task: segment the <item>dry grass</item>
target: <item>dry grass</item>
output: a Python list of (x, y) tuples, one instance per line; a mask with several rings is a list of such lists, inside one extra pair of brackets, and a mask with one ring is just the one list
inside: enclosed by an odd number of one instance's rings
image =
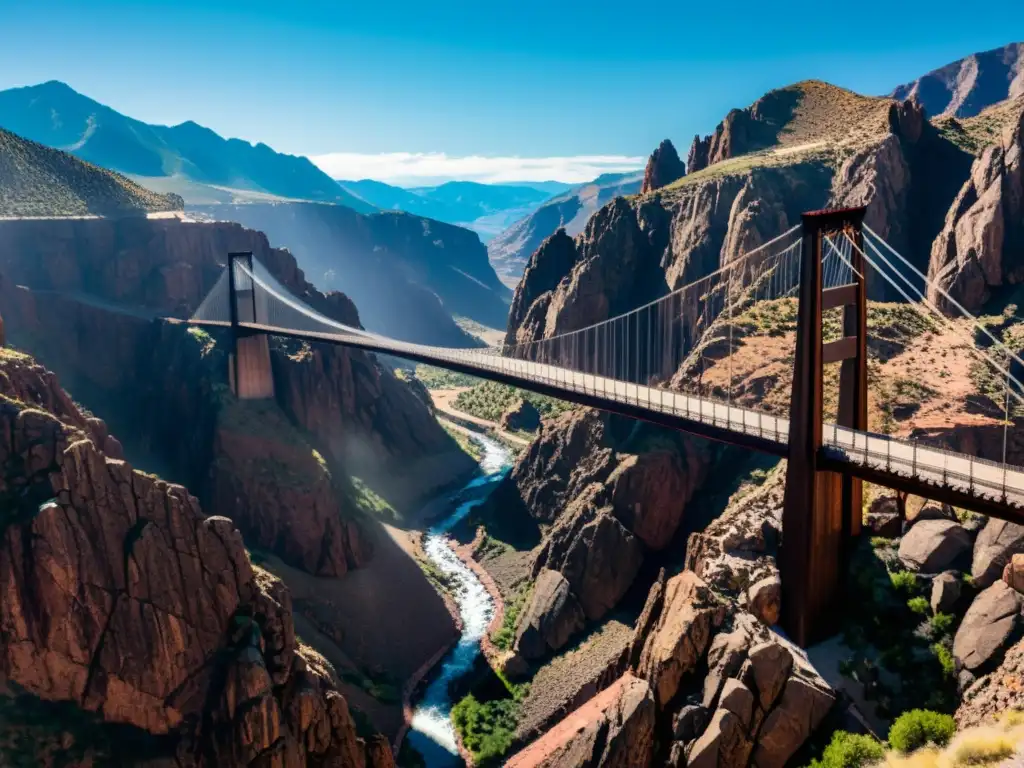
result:
[(941, 749), (932, 747), (922, 749), (908, 755), (890, 752), (881, 765), (891, 768), (966, 768), (970, 766), (986, 766), (997, 765), (1015, 754), (1018, 748), (1024, 741), (1024, 726), (1021, 722), (1021, 713), (1011, 712), (998, 723), (973, 727), (958, 733), (947, 747)]
[(1020, 119), (1021, 114), (1024, 110), (1024, 95), (1013, 100), (1009, 100), (990, 106), (977, 115), (969, 118), (960, 118), (948, 117), (935, 119), (933, 123), (944, 136), (958, 146), (972, 154), (979, 155), (986, 147), (998, 142), (1009, 125)]

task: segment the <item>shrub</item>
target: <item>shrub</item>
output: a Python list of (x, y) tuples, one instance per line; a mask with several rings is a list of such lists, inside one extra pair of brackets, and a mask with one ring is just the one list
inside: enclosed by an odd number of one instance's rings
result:
[(833, 734), (831, 741), (825, 749), (820, 760), (813, 760), (809, 768), (859, 768), (870, 765), (884, 759), (884, 747), (871, 736), (850, 733), (843, 731), (838, 731)]
[(933, 637), (938, 638), (951, 633), (957, 619), (954, 615), (943, 613), (937, 613), (930, 619), (930, 623)]
[(955, 677), (955, 663), (951, 650), (941, 643), (936, 643), (930, 647), (932, 651), (939, 663), (945, 675), (951, 677)]
[(892, 747), (900, 752), (907, 753), (929, 744), (945, 746), (954, 735), (956, 728), (954, 718), (951, 716), (928, 710), (915, 709), (903, 713), (895, 721), (889, 730), (889, 742)]
[(917, 578), (911, 571), (897, 571), (890, 574), (890, 580), (894, 589), (907, 593), (914, 593), (917, 589)]
[(908, 608), (914, 613), (924, 615), (928, 613), (930, 605), (928, 600), (922, 596), (916, 596), (907, 601)]

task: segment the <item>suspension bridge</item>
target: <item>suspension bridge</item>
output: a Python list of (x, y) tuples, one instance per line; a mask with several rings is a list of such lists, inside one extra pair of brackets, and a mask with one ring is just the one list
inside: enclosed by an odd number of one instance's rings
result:
[[(1024, 402), (1024, 389), (1012, 371), (1024, 369), (1024, 362), (981, 322), (863, 223), (864, 208), (807, 213), (798, 225), (739, 256), (712, 273), (621, 315), (524, 343), (477, 349), (441, 348), (408, 343), (337, 322), (298, 299), (249, 254), (230, 254), (227, 267), (189, 321), (198, 326), (232, 328), (235, 344), (230, 376), (233, 390), (243, 399), (273, 396), (268, 339), (270, 335), (349, 346), (431, 364), (788, 459), (780, 566), (783, 578), (783, 625), (802, 644), (829, 627), (851, 540), (860, 533), (862, 480), (1024, 524), (1024, 469), (1007, 462), (1008, 437), (1015, 413)], [(984, 457), (948, 449), (934, 441), (868, 431), (868, 276), (899, 294), (935, 334), (959, 339), (959, 348), (1001, 386), (1002, 456)], [(750, 336), (760, 320), (795, 319), (795, 333), (785, 333), (778, 321), (764, 336), (775, 353), (777, 375), (768, 384), (751, 375), (740, 354), (759, 349)], [(957, 316), (943, 313), (929, 297), (941, 296)], [(840, 365), (826, 392), (826, 369), (832, 362)]]

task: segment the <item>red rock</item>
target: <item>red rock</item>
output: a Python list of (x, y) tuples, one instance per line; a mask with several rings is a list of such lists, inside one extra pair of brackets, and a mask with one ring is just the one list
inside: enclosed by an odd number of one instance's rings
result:
[(686, 171), (686, 166), (680, 158), (671, 140), (665, 139), (655, 150), (651, 155), (646, 166), (644, 179), (641, 189), (641, 195), (661, 188), (683, 177)]
[[(203, 516), (196, 500), (183, 488), (134, 471), (123, 461), (104, 455), (94, 444), (87, 420), (56, 387), (55, 379), (30, 361), (4, 352), (2, 384), (19, 383), (19, 393), (32, 397), (37, 409), (11, 399), (0, 400), (0, 495), (13, 500), (0, 549), (0, 622), (6, 639), (0, 650), (2, 681), (48, 701), (69, 701), (97, 714), (104, 722), (129, 724), (153, 734), (174, 733), (182, 739), (177, 765), (244, 766), (266, 749), (277, 749), (282, 765), (307, 764), (362, 766), (377, 753), (362, 742), (325, 664), (311, 668), (297, 651), (287, 590), (269, 574), (252, 571), (239, 531), (225, 518)], [(37, 408), (51, 402), (59, 416)]]

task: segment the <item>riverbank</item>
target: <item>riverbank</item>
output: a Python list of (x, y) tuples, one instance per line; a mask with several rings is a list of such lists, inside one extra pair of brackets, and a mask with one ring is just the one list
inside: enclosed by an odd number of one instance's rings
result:
[(531, 441), (523, 436), (509, 432), (501, 428), (499, 423), (468, 414), (453, 407), (453, 403), (459, 394), (472, 388), (469, 387), (454, 387), (446, 389), (435, 389), (429, 390), (435, 409), (435, 415), (452, 425), (476, 433), (492, 433), (496, 437), (506, 442), (515, 449), (520, 449), (529, 446)]

